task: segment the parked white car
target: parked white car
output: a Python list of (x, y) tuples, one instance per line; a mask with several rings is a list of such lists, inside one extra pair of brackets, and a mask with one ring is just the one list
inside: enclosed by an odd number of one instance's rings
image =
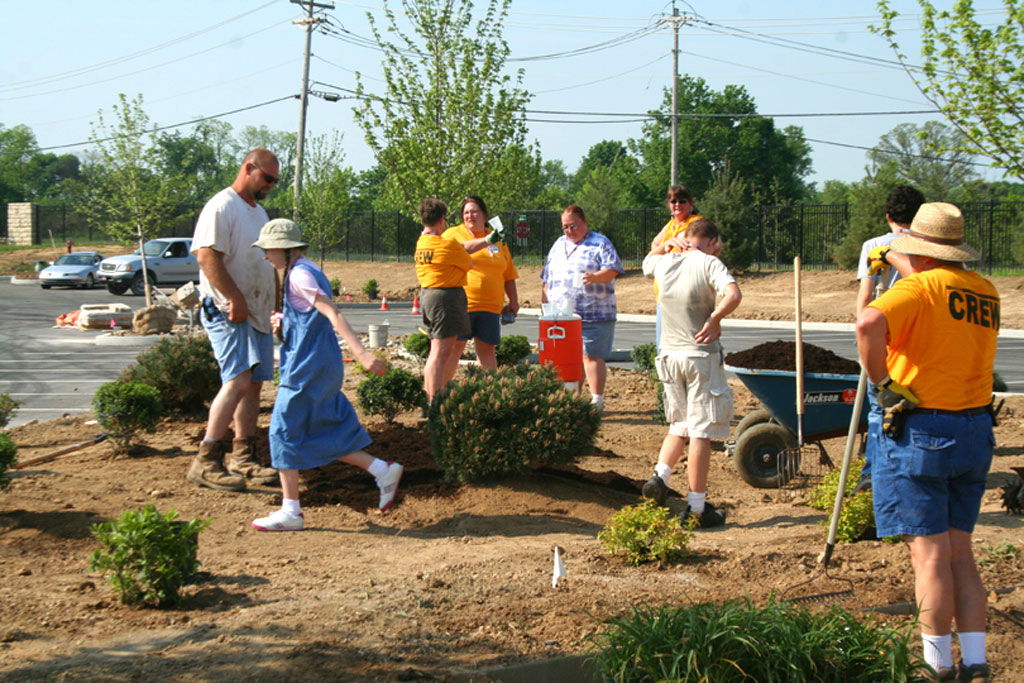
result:
[[(195, 255), (190, 252), (192, 238), (173, 237), (149, 240), (144, 245), (150, 285), (181, 284), (191, 281), (199, 281), (199, 268)], [(98, 280), (105, 284), (109, 292), (120, 295), (126, 293), (130, 289), (136, 295), (144, 295), (144, 283), (142, 269), (142, 258), (137, 248), (133, 254), (120, 255), (104, 259), (99, 263)]]
[(103, 259), (102, 255), (94, 251), (77, 251), (60, 256), (54, 263), (40, 271), (38, 276), (42, 289), (48, 289), (54, 286), (67, 286), (91, 289), (96, 282), (98, 265)]

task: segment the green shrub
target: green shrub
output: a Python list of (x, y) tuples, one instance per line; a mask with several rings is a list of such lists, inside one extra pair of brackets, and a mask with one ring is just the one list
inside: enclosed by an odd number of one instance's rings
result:
[(994, 371), (993, 374), (993, 392), (1008, 392), (1008, 386), (999, 373)]
[(20, 402), (12, 398), (6, 392), (0, 395), (0, 429), (6, 427), (21, 404)]
[(336, 277), (330, 278), (329, 284), (333, 295), (337, 295), (341, 289), (341, 283), (340, 278)]
[(176, 521), (177, 514), (173, 509), (162, 515), (152, 504), (139, 509), (127, 510), (116, 520), (91, 526), (91, 531), (104, 547), (90, 555), (90, 569), (109, 575), (109, 580), (121, 601), (127, 604), (169, 605), (179, 601), (179, 589), (186, 584), (199, 566), (196, 556), (199, 532), (209, 526), (209, 520), (197, 519), (187, 522)]
[(0, 490), (4, 490), (9, 486), (10, 480), (7, 471), (14, 462), (16, 458), (18, 447), (7, 433), (0, 431)]
[(533, 351), (527, 337), (523, 335), (510, 335), (502, 337), (496, 348), (496, 358), (498, 366), (508, 366), (517, 364), (528, 356)]
[[(873, 497), (870, 490), (853, 494), (865, 462), (858, 459), (851, 461), (845, 488), (845, 496), (839, 518), (836, 536), (837, 541), (850, 543), (862, 540), (867, 532), (874, 526)], [(841, 471), (839, 467), (827, 473), (812, 492), (808, 503), (811, 507), (831, 513), (833, 509)], [(827, 528), (831, 522), (827, 518), (820, 523)]]
[(163, 408), (159, 392), (154, 387), (136, 382), (116, 381), (101, 385), (95, 393), (92, 403), (99, 425), (109, 434), (115, 448), (115, 452), (124, 453), (130, 452), (137, 434), (142, 431), (153, 433), (163, 413)]
[(624, 555), (628, 564), (637, 565), (649, 562), (664, 562), (684, 557), (689, 553), (688, 545), (692, 537), (692, 525), (684, 526), (681, 520), (666, 507), (659, 505), (652, 500), (646, 499), (636, 505), (628, 506), (618, 511), (597, 536), (609, 554)]
[(564, 383), (551, 366), (514, 365), (490, 371), (474, 366), (467, 369), (465, 379), (451, 383), (437, 394), (429, 409), (429, 433), (433, 458), (449, 481), (465, 483), (524, 471), (532, 464), (564, 464), (590, 453), (600, 421), (600, 414), (587, 400), (565, 390)]
[(139, 382), (157, 388), (166, 409), (172, 412), (187, 414), (202, 414), (221, 386), (220, 372), (210, 342), (205, 335), (189, 336), (169, 336), (137, 355), (135, 364), (125, 368), (121, 378), (130, 382)]
[(889, 625), (876, 616), (861, 620), (838, 606), (813, 612), (805, 607), (773, 598), (763, 607), (757, 607), (746, 597), (717, 605), (708, 603), (675, 607), (636, 607), (630, 613), (607, 620), (605, 630), (590, 638), (597, 670), (606, 680), (618, 682), (649, 681), (697, 682), (712, 681), (905, 681), (931, 679), (930, 670), (912, 646), (914, 624)]
[(426, 406), (426, 395), (422, 386), (422, 380), (410, 372), (402, 369), (390, 367), (384, 376), (370, 375), (357, 386), (357, 397), (359, 406), (367, 415), (381, 415), (387, 422), (392, 423), (400, 412)]
[(363, 284), (362, 288), (362, 292), (367, 295), (369, 299), (376, 299), (379, 292), (379, 287), (378, 282), (374, 279), (370, 279)]
[(631, 351), (631, 358), (639, 370), (649, 372), (653, 372), (655, 368), (654, 360), (657, 354), (657, 348), (655, 343), (648, 343), (635, 346)]
[(421, 332), (417, 332), (408, 336), (403, 343), (404, 349), (411, 354), (419, 358), (425, 358), (429, 355), (430, 347), (430, 339), (428, 335)]

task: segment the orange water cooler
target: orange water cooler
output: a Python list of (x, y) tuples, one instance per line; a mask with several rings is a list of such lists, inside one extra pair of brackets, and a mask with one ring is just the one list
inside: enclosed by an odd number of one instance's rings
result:
[(568, 388), (578, 389), (583, 376), (583, 358), (582, 321), (580, 316), (574, 314), (567, 316), (542, 316), (539, 321), (538, 355), (540, 364), (552, 363), (561, 378)]

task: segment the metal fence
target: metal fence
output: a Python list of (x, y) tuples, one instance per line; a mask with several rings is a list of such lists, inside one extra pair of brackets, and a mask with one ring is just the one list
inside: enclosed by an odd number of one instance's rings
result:
[[(849, 207), (845, 204), (828, 205), (755, 206), (757, 240), (753, 267), (761, 269), (784, 269), (790, 266), (797, 253), (805, 266), (816, 268), (835, 268), (832, 252), (849, 227)], [(350, 213), (335, 236), (327, 241), (324, 256), (331, 260), (411, 262), (421, 225), (397, 212), (366, 211)], [(981, 271), (1001, 273), (1024, 272), (1024, 202), (990, 202), (962, 203), (967, 243), (982, 250)], [(664, 209), (618, 209), (604, 224), (591, 226), (611, 239), (625, 264), (636, 267), (647, 253), (652, 239), (668, 220)], [(526, 237), (510, 237), (509, 244), (518, 264), (542, 264), (552, 243), (561, 235), (560, 211), (503, 211), (500, 219), (514, 235), (517, 225), (526, 226)], [(74, 241), (84, 243), (110, 240), (67, 206), (36, 206), (35, 243)], [(189, 207), (180, 219), (167, 225), (160, 236), (191, 236), (201, 207)], [(0, 238), (7, 237), (7, 207), (0, 204)], [(272, 218), (286, 212), (269, 210)], [(880, 219), (879, 231), (885, 227)]]

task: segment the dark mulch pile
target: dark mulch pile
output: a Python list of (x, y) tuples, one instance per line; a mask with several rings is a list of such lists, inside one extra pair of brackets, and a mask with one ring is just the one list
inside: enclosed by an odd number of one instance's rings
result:
[[(773, 342), (767, 342), (751, 348), (727, 355), (724, 362), (732, 366), (751, 369), (763, 369), (789, 371), (795, 371), (795, 356), (796, 346), (795, 342), (778, 340)], [(860, 374), (859, 363), (840, 357), (831, 351), (805, 342), (803, 346), (804, 372), (811, 373)]]

